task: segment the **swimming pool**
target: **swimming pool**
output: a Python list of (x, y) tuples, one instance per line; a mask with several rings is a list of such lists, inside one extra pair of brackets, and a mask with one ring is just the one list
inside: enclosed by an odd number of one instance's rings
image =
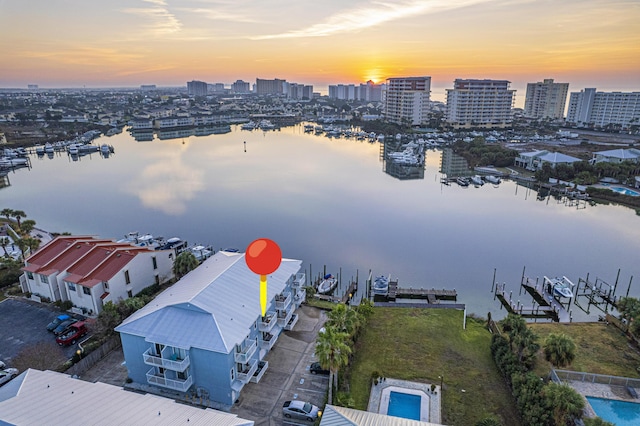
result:
[(387, 411), (387, 415), (409, 419), (416, 420), (420, 420), (421, 418), (420, 414), (421, 406), (421, 396), (419, 395), (391, 391)]
[(640, 196), (640, 193), (637, 192), (627, 188), (621, 187), (610, 187), (610, 189), (614, 191), (624, 195), (635, 196)]
[(599, 417), (618, 426), (632, 426), (640, 424), (640, 404), (629, 402), (587, 396), (586, 398), (596, 414)]

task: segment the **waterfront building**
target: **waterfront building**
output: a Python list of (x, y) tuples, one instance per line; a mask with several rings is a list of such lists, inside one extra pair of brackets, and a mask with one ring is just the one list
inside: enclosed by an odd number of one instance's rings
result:
[(430, 87), (431, 77), (427, 76), (413, 77), (391, 78), (387, 79), (385, 95), (384, 96), (384, 115), (386, 120), (397, 124), (417, 126), (422, 124), (427, 120), (430, 106)]
[(629, 161), (635, 163), (640, 163), (640, 149), (631, 148), (629, 149), (622, 149), (608, 150), (596, 152), (593, 153), (593, 157), (591, 160), (592, 163), (604, 162), (617, 163), (621, 163), (625, 161)]
[(189, 96), (207, 96), (208, 86), (206, 82), (198, 81), (193, 81), (187, 82), (187, 88)]
[(518, 157), (515, 160), (515, 166), (526, 168), (527, 170), (534, 171), (542, 169), (544, 163), (549, 164), (554, 167), (559, 164), (565, 164), (570, 165), (576, 162), (582, 161), (581, 159), (560, 153), (556, 152), (550, 152), (546, 150), (520, 153)]
[(285, 86), (286, 80), (276, 79), (271, 80), (261, 79), (256, 79), (256, 93), (259, 95), (285, 95)]
[(295, 83), (286, 83), (287, 94), (287, 98), (292, 99), (300, 99), (298, 100), (306, 99), (308, 100), (312, 98), (313, 90), (313, 86)]
[(543, 119), (547, 118), (556, 119), (563, 119), (569, 83), (555, 83), (553, 79), (544, 79), (543, 82), (532, 83), (528, 83), (527, 86), (524, 110), (524, 117), (535, 119)]
[(594, 88), (586, 88), (578, 92), (571, 92), (570, 97), (566, 121), (574, 124), (578, 126), (592, 126), (604, 127), (608, 125), (618, 125), (622, 127), (626, 127), (632, 124), (640, 124), (640, 92), (599, 92)]
[(237, 399), (242, 389), (249, 381), (258, 382), (268, 367), (265, 357), (273, 347), (281, 332), (292, 328), (299, 317), (295, 312), (305, 298), (305, 274), (300, 272), (301, 260), (283, 259), (278, 269), (268, 276), (267, 308), (265, 317), (261, 315), (259, 288), (259, 277), (247, 267), (244, 254), (220, 251), (208, 259), (154, 299), (151, 303), (134, 313), (115, 329), (120, 334), (128, 375), (134, 384), (161, 392), (170, 391), (182, 398), (193, 392), (207, 395), (211, 406), (228, 410)]
[(250, 84), (249, 82), (245, 82), (242, 80), (236, 80), (231, 86), (231, 90), (233, 93), (240, 94), (246, 94), (250, 93)]
[(362, 101), (378, 102), (382, 101), (383, 92), (387, 86), (384, 84), (376, 84), (372, 81), (370, 79), (367, 83), (361, 84), (359, 88), (358, 99)]
[(157, 88), (155, 84), (144, 84), (140, 86), (140, 89), (143, 91), (153, 91), (157, 89)]
[(96, 315), (102, 311), (103, 304), (133, 297), (145, 288), (155, 284), (161, 284), (173, 278), (173, 262), (175, 254), (173, 250), (158, 250), (87, 236), (58, 236), (26, 259), (20, 282), (22, 290), (44, 300), (55, 301), (70, 301), (76, 308), (89, 315)]
[(502, 128), (509, 127), (512, 121), (512, 109), (514, 102), (515, 90), (509, 89), (510, 82), (506, 80), (472, 79), (455, 79), (453, 89), (447, 89), (445, 121), (454, 128)]
[(223, 83), (211, 83), (207, 84), (207, 91), (208, 93), (212, 93), (221, 94), (227, 92), (227, 89), (225, 88)]

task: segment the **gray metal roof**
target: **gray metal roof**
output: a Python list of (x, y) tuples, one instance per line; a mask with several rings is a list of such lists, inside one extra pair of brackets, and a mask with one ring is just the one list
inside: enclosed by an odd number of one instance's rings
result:
[(624, 160), (629, 159), (638, 159), (640, 156), (640, 151), (633, 149), (616, 149), (614, 150), (609, 150), (596, 152), (593, 154), (609, 157), (615, 158), (619, 158)]
[(20, 386), (15, 387), (11, 396), (0, 399), (0, 424), (19, 425), (103, 425), (107, 426), (118, 425), (171, 425), (252, 426), (255, 422), (240, 418), (235, 415), (211, 409), (204, 409), (175, 402), (170, 399), (149, 394), (141, 394), (127, 391), (119, 387), (98, 382), (94, 383), (72, 378), (62, 373), (29, 369), (11, 382), (19, 380)]
[[(229, 354), (236, 344), (242, 342), (261, 313), (259, 298), (259, 277), (247, 267), (243, 253), (230, 253), (221, 251), (208, 259), (141, 309), (133, 314), (117, 327), (115, 331), (145, 337), (147, 341), (183, 348), (195, 347)], [(272, 274), (267, 277), (267, 298), (270, 302), (275, 296), (283, 291), (290, 276), (298, 272), (301, 266), (301, 260), (283, 259), (279, 268)]]
[(353, 409), (330, 405), (326, 405), (321, 418), (320, 426), (412, 426), (438, 426), (438, 424), (413, 420)]

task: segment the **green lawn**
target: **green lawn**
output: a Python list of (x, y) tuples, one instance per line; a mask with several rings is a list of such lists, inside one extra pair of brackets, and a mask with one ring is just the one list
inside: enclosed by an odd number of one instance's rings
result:
[[(563, 324), (547, 323), (527, 324), (539, 337), (539, 344), (543, 347), (546, 336), (551, 333), (563, 333), (572, 338), (576, 345), (576, 357), (571, 365), (562, 369), (576, 371), (636, 378), (640, 376), (637, 369), (640, 365), (640, 353), (637, 349), (630, 345), (625, 335), (613, 325), (600, 322), (598, 323), (577, 323)], [(548, 374), (552, 366), (545, 360), (541, 348), (535, 370), (536, 374), (543, 376)]]
[(384, 377), (428, 383), (440, 384), (439, 376), (444, 376), (444, 385), (442, 411), (442, 423), (449, 425), (472, 425), (487, 416), (494, 415), (502, 419), (504, 425), (519, 425), (518, 416), (509, 390), (494, 364), (490, 352), (491, 335), (484, 326), (484, 322), (467, 318), (467, 328), (463, 330), (463, 312), (449, 309), (383, 308), (377, 307), (359, 337), (348, 375), (350, 393), (356, 409), (367, 410), (372, 372), (377, 371)]

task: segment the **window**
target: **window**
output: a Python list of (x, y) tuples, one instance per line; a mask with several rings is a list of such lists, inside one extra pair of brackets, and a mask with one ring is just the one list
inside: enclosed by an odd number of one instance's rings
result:
[(233, 367), (230, 371), (230, 373), (231, 381), (235, 380), (235, 371)]
[(109, 288), (108, 282), (104, 281), (106, 282), (103, 282), (104, 289), (106, 290), (110, 289)]
[(75, 284), (70, 282), (67, 282), (68, 289), (75, 292), (76, 290)]
[(28, 279), (33, 280), (34, 276), (33, 277), (33, 273), (28, 271), (27, 274)]
[(155, 275), (155, 284), (158, 285), (160, 284), (160, 280), (159, 275)]
[(42, 283), (48, 284), (48, 277), (45, 275), (40, 275), (40, 279)]
[(125, 282), (126, 284), (130, 284), (131, 283), (129, 273), (129, 271), (127, 270), (124, 271), (125, 277)]
[(87, 295), (91, 295), (91, 289), (87, 287), (82, 286), (83, 290), (83, 293)]
[(154, 270), (158, 268), (157, 263), (157, 259), (154, 255), (152, 258), (153, 268)]
[(128, 290), (127, 293), (129, 298), (132, 298), (133, 296), (132, 290)]

